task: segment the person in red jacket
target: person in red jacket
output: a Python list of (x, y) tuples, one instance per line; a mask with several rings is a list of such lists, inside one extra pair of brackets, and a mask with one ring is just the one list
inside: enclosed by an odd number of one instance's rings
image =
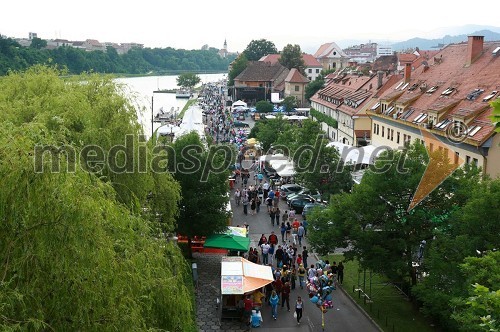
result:
[(268, 242), (271, 244), (277, 245), (278, 243), (278, 238), (276, 234), (275, 235), (273, 230), (269, 236)]

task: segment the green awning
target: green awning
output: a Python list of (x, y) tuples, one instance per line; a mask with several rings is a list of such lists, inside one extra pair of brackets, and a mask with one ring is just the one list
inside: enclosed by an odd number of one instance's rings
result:
[(244, 252), (248, 251), (250, 244), (250, 240), (248, 237), (244, 237), (225, 234), (217, 234), (208, 237), (205, 241), (204, 247), (211, 248), (216, 248), (232, 250), (239, 251), (244, 251)]

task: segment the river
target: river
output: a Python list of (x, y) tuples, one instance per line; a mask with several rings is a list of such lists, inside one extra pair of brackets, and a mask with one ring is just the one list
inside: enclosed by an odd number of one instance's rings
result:
[[(142, 77), (120, 78), (115, 80), (127, 86), (126, 92), (130, 95), (136, 103), (136, 107), (138, 115), (138, 119), (143, 127), (144, 133), (148, 138), (151, 134), (151, 111), (153, 108), (153, 114), (157, 114), (162, 107), (164, 111), (170, 111), (173, 107), (175, 111), (181, 111), (189, 99), (180, 98), (176, 98), (174, 93), (153, 93), (153, 91), (165, 89), (177, 89), (178, 87), (176, 83), (177, 75), (166, 75), (164, 76), (152, 76)], [(201, 84), (210, 82), (214, 82), (227, 77), (227, 74), (223, 73), (219, 74), (198, 74), (201, 80)], [(161, 125), (158, 123), (153, 123), (153, 129), (155, 130)]]

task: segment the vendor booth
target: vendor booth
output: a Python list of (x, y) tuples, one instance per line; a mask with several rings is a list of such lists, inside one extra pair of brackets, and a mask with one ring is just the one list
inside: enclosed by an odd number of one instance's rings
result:
[(222, 257), (221, 266), (221, 300), (220, 298), (221, 308), (220, 319), (240, 319), (243, 313), (242, 306), (244, 296), (269, 284), (274, 281), (271, 267), (253, 263), (241, 257)]

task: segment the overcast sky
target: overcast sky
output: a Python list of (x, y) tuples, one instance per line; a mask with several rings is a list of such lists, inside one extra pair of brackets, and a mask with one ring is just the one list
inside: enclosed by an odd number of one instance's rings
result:
[(226, 38), (229, 51), (243, 51), (251, 40), (264, 38), (275, 43), (279, 51), (287, 44), (299, 44), (304, 51), (313, 52), (323, 43), (351, 39), (366, 41), (373, 40), (399, 41), (415, 37), (442, 37), (443, 28), (470, 24), (500, 26), (500, 1), (480, 0), (465, 2), (445, 0), (419, 2), (394, 0), (341, 2), (322, 0), (310, 1), (254, 0), (250, 1), (226, 0), (139, 1), (89, 0), (79, 2), (56, 0), (29, 0), (25, 1), (7, 0), (1, 5), (0, 34), (10, 37), (27, 37), (29, 32), (36, 32), (40, 38), (47, 39), (61, 38), (71, 40), (97, 39), (101, 42), (137, 42), (149, 47), (168, 47), (190, 49), (198, 49), (205, 44), (221, 49)]

